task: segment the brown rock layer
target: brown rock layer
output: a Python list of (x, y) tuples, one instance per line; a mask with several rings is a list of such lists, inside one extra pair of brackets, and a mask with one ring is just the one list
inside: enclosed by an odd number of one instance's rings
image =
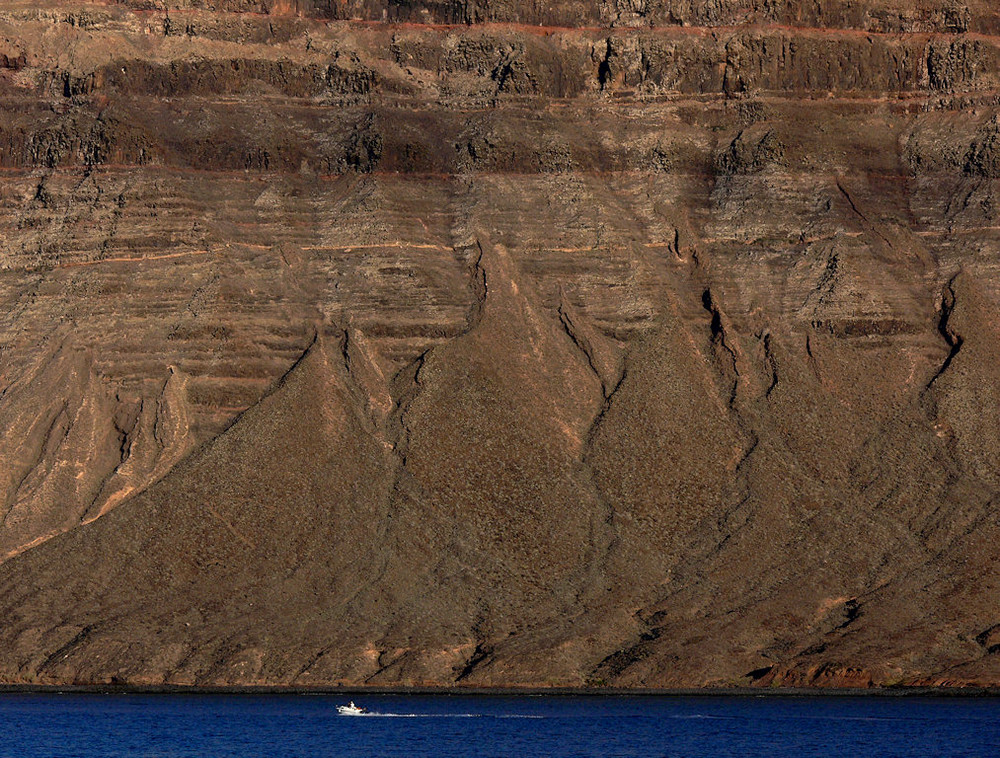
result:
[(5, 3), (0, 22), (0, 681), (69, 683), (761, 686), (1000, 685), (998, 574), (1000, 299), (1000, 15), (990, 2), (554, 2), (128, 2)]

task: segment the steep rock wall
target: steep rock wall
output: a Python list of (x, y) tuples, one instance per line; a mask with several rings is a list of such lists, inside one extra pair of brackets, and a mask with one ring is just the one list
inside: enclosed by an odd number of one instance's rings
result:
[(0, 681), (57, 683), (622, 685), (635, 686), (997, 684), (997, 434), (1000, 48), (997, 13), (989, 3), (605, 2), (601, 3), (9, 2), (0, 13), (0, 509)]

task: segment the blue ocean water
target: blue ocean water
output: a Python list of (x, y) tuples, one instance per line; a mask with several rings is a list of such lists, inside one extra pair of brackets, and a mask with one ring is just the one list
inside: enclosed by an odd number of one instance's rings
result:
[(1000, 755), (1000, 700), (989, 698), (771, 697), (535, 696), (368, 696), (355, 698), (374, 713), (366, 716), (337, 716), (335, 707), (349, 698), (320, 695), (241, 695), (1, 694), (0, 699), (0, 754), (3, 758), (116, 757), (166, 758), (258, 756), (270, 758), (308, 756), (510, 756), (567, 758), (585, 756), (653, 756), (722, 758), (728, 756), (879, 756), (883, 757), (940, 756), (995, 758)]

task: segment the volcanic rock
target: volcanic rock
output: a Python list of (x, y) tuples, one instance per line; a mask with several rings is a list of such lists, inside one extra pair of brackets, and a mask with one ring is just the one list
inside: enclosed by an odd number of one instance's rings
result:
[(1000, 169), (1000, 12), (987, 0), (757, 0), (525, 3), (518, 0), (168, 0), (12, 0), (0, 13), (0, 683), (221, 685), (780, 686), (1000, 685), (1000, 391)]

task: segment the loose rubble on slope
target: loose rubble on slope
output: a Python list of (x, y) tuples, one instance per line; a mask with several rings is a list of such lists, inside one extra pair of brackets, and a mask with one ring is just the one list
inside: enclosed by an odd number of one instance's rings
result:
[(743, 0), (561, 1), (315, 0), (12, 0), (0, 12), (0, 683), (225, 685), (778, 686), (1000, 685), (1000, 388), (1000, 12), (987, 0)]

